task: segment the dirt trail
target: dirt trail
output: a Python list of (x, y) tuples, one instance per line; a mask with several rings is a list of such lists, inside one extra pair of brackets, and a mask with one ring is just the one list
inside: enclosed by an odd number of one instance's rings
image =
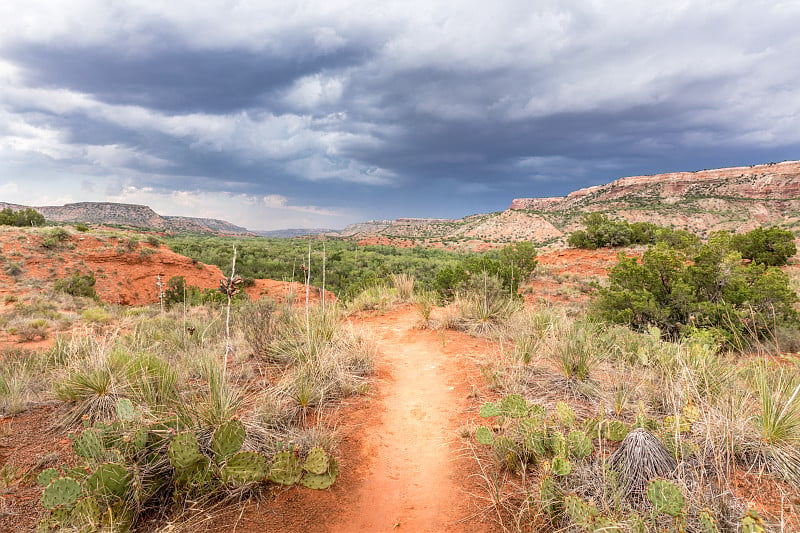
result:
[(418, 316), (412, 309), (405, 308), (377, 317), (365, 319), (363, 324), (375, 333), (382, 370), (377, 386), (379, 393), (373, 402), (380, 415), (367, 427), (363, 427), (362, 455), (369, 464), (364, 465), (365, 476), (348, 508), (330, 524), (333, 532), (375, 531), (480, 531), (475, 523), (468, 525), (462, 521), (470, 512), (466, 484), (468, 465), (461, 453), (457, 430), (468, 418), (469, 371), (463, 354), (472, 346), (447, 346), (448, 339), (435, 332), (417, 330), (415, 326)]

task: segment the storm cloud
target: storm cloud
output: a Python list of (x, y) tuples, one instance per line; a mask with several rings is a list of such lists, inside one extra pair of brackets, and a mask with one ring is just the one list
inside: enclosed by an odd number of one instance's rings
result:
[(800, 5), (778, 2), (688, 2), (653, 5), (636, 2), (415, 2), (173, 2), (162, 6), (147, 2), (85, 2), (4, 2), (0, 16), (13, 21), (0, 36), (0, 200), (36, 204), (86, 200), (141, 201), (167, 214), (221, 217), (257, 230), (299, 225), (339, 227), (358, 220), (402, 216), (455, 216), (504, 209), (513, 197), (558, 195), (627, 175), (753, 164), (797, 158), (800, 146), (799, 37)]

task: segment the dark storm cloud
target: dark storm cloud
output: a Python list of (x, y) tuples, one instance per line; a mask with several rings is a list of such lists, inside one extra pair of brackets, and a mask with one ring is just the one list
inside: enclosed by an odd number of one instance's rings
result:
[(33, 166), (47, 159), (75, 173), (113, 178), (116, 190), (190, 191), (264, 196), (269, 206), (356, 207), (365, 217), (448, 216), (504, 208), (513, 197), (558, 195), (627, 175), (738, 165), (797, 158), (800, 147), (797, 53), (800, 43), (792, 21), (800, 11), (787, 4), (754, 6), (746, 2), (647, 5), (613, 0), (599, 4), (543, 2), (466, 3), (457, 10), (443, 2), (357, 3), (166, 4), (149, 9), (121, 4), (112, 7), (86, 0), (70, 11), (28, 14), (33, 23), (0, 37), (0, 154)]
[(269, 51), (254, 51), (243, 49), (201, 50), (188, 48), (182, 42), (171, 42), (167, 36), (156, 45), (146, 50), (131, 51), (117, 48), (58, 46), (35, 44), (20, 45), (9, 51), (6, 55), (26, 72), (26, 84), (37, 87), (67, 89), (92, 95), (101, 101), (109, 104), (132, 105), (173, 113), (201, 112), (221, 114), (259, 107), (269, 107), (274, 92), (287, 86), (300, 77), (326, 70), (343, 68), (364, 61), (368, 51), (354, 47), (345, 48), (328, 53), (315, 51), (310, 46), (301, 48), (289, 56), (277, 55)]

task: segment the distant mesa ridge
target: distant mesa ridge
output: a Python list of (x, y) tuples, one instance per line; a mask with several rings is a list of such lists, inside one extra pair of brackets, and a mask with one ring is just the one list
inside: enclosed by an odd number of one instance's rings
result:
[(217, 219), (159, 215), (149, 207), (142, 205), (107, 202), (83, 202), (71, 203), (60, 206), (27, 206), (0, 202), (0, 210), (9, 207), (14, 210), (31, 207), (37, 210), (49, 221), (72, 223), (105, 224), (157, 230), (172, 233), (204, 233), (242, 235), (251, 233), (246, 229), (235, 225), (229, 222)]
[(559, 210), (579, 207), (588, 202), (600, 202), (635, 196), (656, 198), (723, 197), (771, 200), (785, 200), (800, 197), (800, 161), (785, 161), (787, 162), (689, 172), (678, 172), (641, 176), (624, 177), (607, 184), (589, 187), (575, 191), (564, 197), (542, 198), (517, 198), (512, 201), (509, 209), (541, 211)]
[(564, 197), (516, 198), (504, 212), (471, 215), (458, 220), (438, 219), (405, 219), (372, 221), (348, 226), (338, 235), (365, 241), (386, 243), (408, 241), (435, 245), (446, 244), (465, 248), (484, 247), (489, 243), (497, 244), (526, 240), (542, 245), (563, 243), (566, 236), (580, 227), (581, 214), (588, 212), (602, 211), (612, 218), (638, 222), (648, 222), (690, 231), (703, 235), (719, 230), (745, 231), (761, 225), (779, 225), (795, 231), (800, 229), (800, 160), (775, 163), (690, 172), (678, 172), (621, 178), (610, 183), (577, 190)]

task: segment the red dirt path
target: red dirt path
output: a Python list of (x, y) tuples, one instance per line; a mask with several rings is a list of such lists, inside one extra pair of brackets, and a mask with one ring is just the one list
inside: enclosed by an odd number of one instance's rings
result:
[(417, 313), (408, 306), (380, 315), (353, 321), (375, 334), (379, 354), (375, 396), (370, 399), (356, 399), (337, 414), (343, 438), (339, 453), (341, 475), (336, 484), (328, 491), (312, 491), (299, 487), (277, 490), (258, 501), (245, 502), (241, 508), (230, 508), (206, 522), (195, 524), (181, 531), (300, 532), (326, 531), (335, 533), (404, 531), (411, 532), (487, 532), (495, 530), (490, 524), (482, 522), (478, 511), (480, 489), (471, 475), (476, 469), (472, 458), (463, 452), (458, 430), (476, 416), (477, 402), (470, 393), (484, 381), (477, 368), (468, 358), (487, 352), (490, 343), (455, 332), (447, 332), (443, 340), (440, 332), (416, 329)]

